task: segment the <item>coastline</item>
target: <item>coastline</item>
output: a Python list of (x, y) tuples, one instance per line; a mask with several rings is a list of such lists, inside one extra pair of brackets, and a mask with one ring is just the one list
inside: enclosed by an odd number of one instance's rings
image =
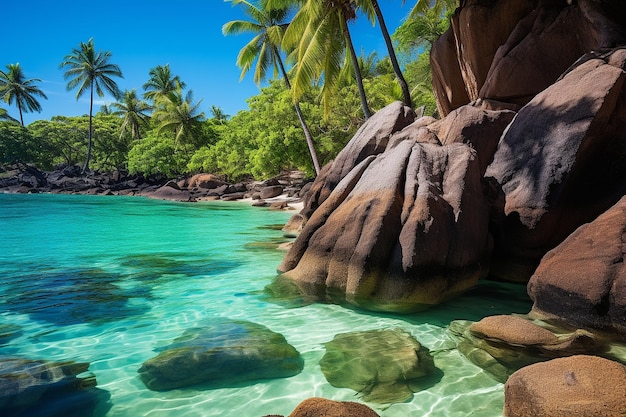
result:
[(297, 213), (303, 209), (302, 197), (312, 182), (301, 171), (289, 171), (266, 180), (260, 181), (250, 179), (235, 183), (230, 183), (215, 175), (204, 173), (173, 179), (157, 176), (130, 175), (126, 172), (117, 170), (111, 173), (90, 172), (86, 175), (80, 174), (78, 167), (69, 167), (44, 173), (30, 166), (25, 169), (16, 169), (4, 178), (0, 178), (0, 193), (17, 194), (31, 194), (35, 193), (122, 196), (137, 196), (160, 200), (181, 202), (234, 201), (275, 210), (292, 210)]

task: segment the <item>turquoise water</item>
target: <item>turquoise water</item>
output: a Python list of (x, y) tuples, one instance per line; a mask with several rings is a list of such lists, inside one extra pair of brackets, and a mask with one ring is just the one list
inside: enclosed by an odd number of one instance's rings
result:
[[(406, 330), (430, 350), (443, 376), (435, 385), (415, 394), (410, 402), (389, 405), (367, 404), (383, 416), (502, 416), (503, 386), (462, 356), (456, 349), (445, 327), (454, 319), (476, 320), (491, 314), (526, 313), (530, 307), (523, 288), (498, 284), (483, 284), (457, 300), (419, 314), (401, 316), (367, 313), (328, 304), (313, 304), (296, 308), (269, 300), (262, 289), (271, 282), (284, 253), (264, 247), (263, 242), (279, 243), (282, 235), (275, 226), (284, 223), (292, 213), (255, 208), (243, 203), (172, 203), (139, 198), (83, 196), (0, 194), (0, 325), (20, 326), (9, 341), (0, 340), (0, 354), (34, 359), (86, 361), (108, 399), (97, 405), (96, 415), (112, 417), (261, 416), (268, 414), (288, 415), (303, 399), (316, 396), (345, 401), (363, 401), (352, 390), (330, 386), (320, 371), (319, 361), (324, 354), (324, 344), (340, 333), (398, 327)], [(214, 389), (187, 388), (163, 392), (149, 391), (136, 374), (141, 364), (188, 329), (215, 318), (243, 319), (258, 323), (280, 333), (301, 353), (305, 361), (304, 371), (293, 377), (238, 385), (234, 387)]]

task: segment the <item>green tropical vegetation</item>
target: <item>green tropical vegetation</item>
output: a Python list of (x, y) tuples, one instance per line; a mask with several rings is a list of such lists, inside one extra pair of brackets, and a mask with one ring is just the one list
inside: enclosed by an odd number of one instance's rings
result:
[[(267, 178), (284, 170), (301, 169), (313, 176), (341, 150), (370, 114), (397, 100), (424, 110), (425, 114), (436, 115), (436, 104), (432, 90), (429, 51), (434, 41), (448, 28), (450, 16), (457, 4), (456, 0), (418, 0), (403, 23), (390, 35), (377, 0), (228, 0), (242, 12), (242, 19), (224, 23), (222, 30), (225, 35), (251, 36), (240, 51), (236, 63), (240, 67), (242, 79), (250, 73), (260, 88), (259, 93), (247, 99), (248, 109), (227, 116), (218, 105), (210, 105), (208, 115), (201, 111), (202, 100), (195, 100), (191, 89), (166, 64), (154, 66), (146, 76), (146, 83), (121, 93), (114, 79), (122, 77), (122, 71), (113, 61), (111, 52), (96, 50), (93, 39), (83, 42), (62, 60), (59, 68), (64, 71), (68, 91), (76, 90), (76, 99), (89, 94), (89, 112), (84, 116), (69, 117), (61, 115), (23, 125), (23, 112), (42, 111), (38, 98), (46, 98), (37, 78), (27, 79), (19, 64), (9, 64), (6, 71), (0, 71), (0, 96), (11, 108), (0, 108), (0, 168), (19, 160), (47, 170), (60, 166), (82, 165), (83, 172), (90, 170), (107, 171), (122, 169), (135, 174), (174, 176), (210, 171), (232, 181), (248, 177)], [(379, 27), (388, 49), (385, 57), (374, 52), (357, 54), (350, 42), (349, 26), (354, 19), (364, 19)], [(94, 113), (94, 96), (112, 95), (116, 101)], [(11, 109), (16, 107), (18, 117), (11, 117)]]

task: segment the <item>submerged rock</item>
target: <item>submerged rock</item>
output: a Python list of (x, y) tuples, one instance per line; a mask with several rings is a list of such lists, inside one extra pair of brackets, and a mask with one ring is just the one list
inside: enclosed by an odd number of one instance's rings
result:
[(17, 325), (5, 323), (0, 323), (0, 346), (4, 345), (8, 343), (13, 339), (21, 335), (22, 333), (22, 327)]
[(270, 330), (266, 326), (246, 321), (217, 319), (207, 326), (188, 330), (172, 344), (166, 347), (155, 357), (144, 362), (138, 371), (141, 379), (149, 389), (160, 391), (207, 383), (212, 387), (222, 386), (244, 381), (288, 377), (298, 374), (303, 368), (303, 360), (297, 350), (287, 342), (283, 336)]
[(321, 369), (329, 383), (336, 387), (350, 388), (362, 394), (364, 400), (379, 403), (390, 403), (407, 401), (426, 384), (425, 377), (435, 373), (434, 362), (427, 349), (408, 333), (400, 329), (376, 330), (339, 334), (330, 342), (325, 344), (326, 352), (320, 362)]
[(97, 385), (95, 376), (87, 373), (89, 363), (65, 362), (50, 362), (42, 360), (31, 360), (22, 358), (6, 356), (0, 356), (0, 415), (7, 416), (59, 416), (79, 410), (84, 411), (89, 408), (93, 408), (102, 400), (109, 397), (106, 392), (93, 388)]
[(619, 363), (598, 357), (583, 355), (556, 359), (526, 367), (514, 373), (507, 381), (505, 387), (505, 396), (504, 417), (526, 417), (543, 416), (558, 417), (583, 416), (623, 417), (626, 413), (626, 367)]

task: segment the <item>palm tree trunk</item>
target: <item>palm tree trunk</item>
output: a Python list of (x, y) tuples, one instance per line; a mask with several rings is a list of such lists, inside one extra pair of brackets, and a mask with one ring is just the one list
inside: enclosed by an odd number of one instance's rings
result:
[(390, 60), (399, 84), (402, 90), (404, 101), (407, 106), (412, 107), (412, 101), (408, 85), (404, 77), (400, 68), (390, 36), (384, 20), (383, 15), (377, 0), (371, 0), (381, 29), (381, 31), (387, 47)]
[(347, 21), (344, 20), (343, 31), (350, 54), (352, 63), (354, 68), (354, 73), (359, 93), (361, 103), (364, 115), (366, 119), (371, 118), (371, 112), (368, 105), (363, 84), (363, 81), (360, 66), (359, 68), (358, 60), (347, 24)]
[(92, 81), (90, 91), (90, 101), (89, 120), (88, 143), (88, 147), (87, 156), (81, 173), (85, 174), (89, 169), (89, 165), (91, 156), (92, 148), (92, 134), (93, 126), (92, 121), (93, 115), (92, 117), (93, 109), (93, 90), (94, 86)]
[(20, 119), (22, 127), (24, 127), (24, 123), (22, 109), (19, 100), (16, 100), (17, 105), (20, 117)]
[[(294, 105), (299, 121), (304, 132), (305, 137), (316, 174), (319, 175), (321, 169), (319, 163), (318, 158), (314, 146), (311, 134), (308, 126), (304, 118), (300, 106), (297, 100)], [(291, 85), (286, 71), (278, 50), (275, 48), (275, 52), (287, 89), (291, 90)]]

